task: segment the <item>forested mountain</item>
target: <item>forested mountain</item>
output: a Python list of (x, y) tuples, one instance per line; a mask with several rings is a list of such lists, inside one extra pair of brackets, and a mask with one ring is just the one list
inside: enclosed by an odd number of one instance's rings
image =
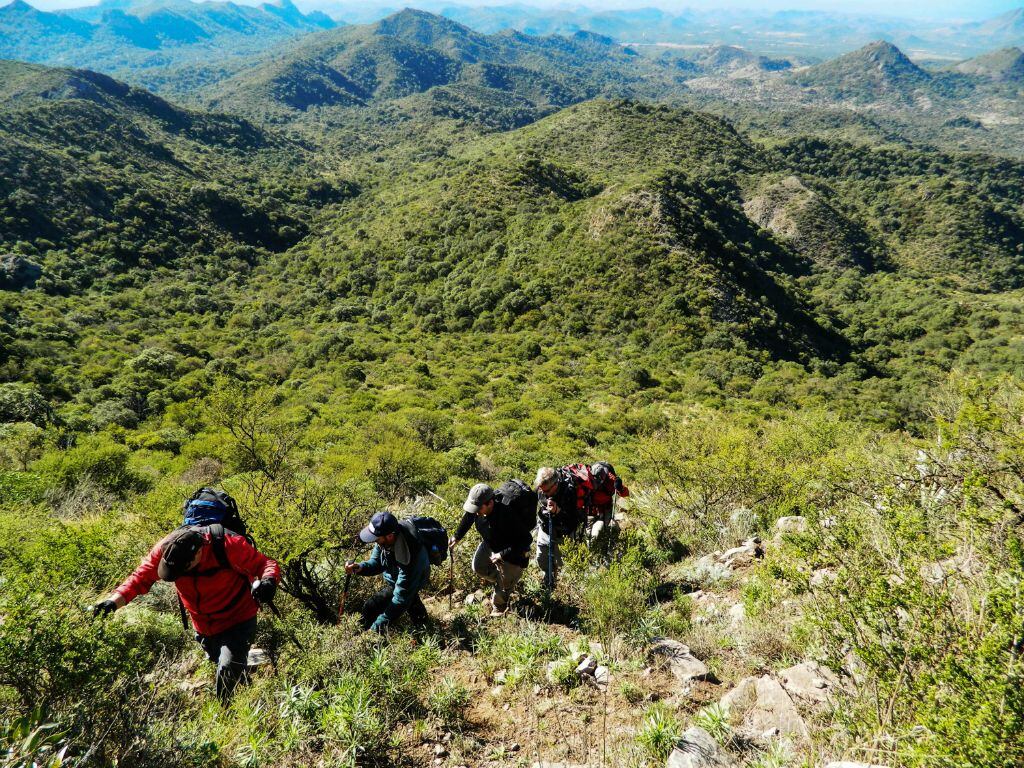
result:
[(289, 247), (301, 238), (305, 230), (302, 211), (330, 191), (324, 181), (308, 188), (295, 170), (303, 163), (303, 149), (238, 118), (183, 110), (147, 92), (90, 71), (47, 68), (37, 65), (0, 61), (0, 169), (0, 238), (9, 247), (20, 244), (27, 255), (44, 263), (40, 287), (60, 293), (78, 292), (95, 279), (140, 269), (148, 273), (161, 266), (207, 267), (212, 275), (223, 275), (253, 262), (263, 252)]
[[(814, 66), (731, 47), (642, 51), (586, 31), (552, 37), (480, 32), (441, 17), (409, 9), (369, 25), (317, 31), (249, 55), (187, 65), (159, 40), (169, 65), (131, 69), (134, 84), (91, 70), (0, 60), (0, 754), (18, 766), (181, 768), (559, 764), (660, 768), (694, 756), (694, 743), (721, 768), (840, 766), (1019, 768), (1024, 752), (1020, 641), (1024, 468), (1024, 192), (1014, 51), (926, 70), (887, 42)], [(375, 511), (434, 516), (452, 532), (473, 484), (534, 477), (537, 467), (610, 460), (630, 486), (610, 538), (565, 542), (559, 583), (547, 590), (531, 562), (507, 613), (487, 612), (468, 541), (421, 591), (430, 621), (409, 631), (400, 617), (385, 638), (361, 634), (355, 612), (378, 582), (345, 577), (357, 533)], [(170, 583), (120, 608), (103, 598), (182, 517), (182, 502), (199, 486), (220, 485), (236, 496), (258, 547), (282, 565), (275, 613), (260, 612), (251, 673), (230, 702), (217, 700), (205, 659), (181, 624)], [(85, 11), (36, 17), (65, 36), (108, 23)], [(201, 4), (193, 12), (254, 18), (293, 11)], [(105, 10), (139, 19), (150, 12), (113, 0)]]
[(999, 81), (1019, 84), (1024, 82), (1024, 51), (1016, 47), (1010, 47), (979, 56), (960, 63), (955, 66), (956, 71), (966, 74), (989, 78)]
[(107, 0), (96, 6), (52, 13), (38, 10), (23, 0), (14, 0), (0, 7), (0, 57), (56, 65), (80, 66), (112, 73), (122, 73), (151, 67), (221, 59), (231, 55), (253, 53), (293, 36), (337, 26), (335, 22), (322, 13), (303, 14), (288, 0), (254, 7), (221, 2), (196, 3), (185, 0), (136, 4)]
[(438, 16), (408, 9), (372, 25), (339, 29), (309, 37), (287, 49), (251, 63), (243, 72), (203, 91), (206, 101), (215, 108), (249, 114), (290, 118), (296, 113), (325, 108), (374, 105), (395, 101), (397, 110), (422, 109), (430, 113), (483, 120), (504, 127), (523, 124), (550, 110), (601, 94), (630, 93), (656, 95), (665, 89), (655, 68), (629, 50), (606, 38), (582, 32), (570, 37), (537, 38), (513, 32), (487, 36)]

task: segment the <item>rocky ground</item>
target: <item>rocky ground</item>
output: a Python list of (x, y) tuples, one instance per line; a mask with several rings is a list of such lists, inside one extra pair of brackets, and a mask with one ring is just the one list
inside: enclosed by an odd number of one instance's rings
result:
[[(465, 721), (449, 729), (411, 724), (401, 738), (414, 763), (439, 766), (531, 765), (537, 768), (571, 768), (656, 765), (649, 742), (661, 738), (667, 768), (776, 768), (802, 766), (818, 768), (874, 768), (872, 763), (851, 761), (829, 752), (824, 734), (853, 683), (852, 675), (839, 676), (814, 658), (794, 658), (786, 633), (804, 609), (799, 599), (789, 600), (782, 615), (750, 617), (742, 593), (767, 553), (809, 524), (803, 517), (780, 518), (770, 541), (750, 537), (736, 546), (678, 563), (665, 570), (658, 594), (678, 600), (681, 593), (692, 603), (692, 626), (681, 637), (658, 636), (643, 650), (613, 640), (610, 648), (586, 638), (557, 619), (547, 623), (538, 606), (523, 599), (505, 618), (485, 618), (490, 605), (483, 591), (460, 595), (453, 614), (444, 596), (428, 601), (428, 608), (441, 625), (468, 618), (487, 623), (488, 632), (527, 636), (544, 628), (560, 636), (565, 655), (547, 662), (542, 680), (528, 683), (522, 669), (489, 657), (460, 652), (448, 673), (460, 680), (471, 694)], [(824, 570), (813, 574), (811, 581), (820, 585), (830, 574)], [(658, 731), (661, 716), (680, 725)]]

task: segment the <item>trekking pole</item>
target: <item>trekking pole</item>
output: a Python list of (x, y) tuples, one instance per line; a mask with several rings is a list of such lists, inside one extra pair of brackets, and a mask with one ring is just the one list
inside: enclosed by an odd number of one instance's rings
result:
[(547, 618), (550, 622), (551, 610), (551, 605), (554, 586), (554, 561), (553, 550), (554, 546), (553, 535), (553, 514), (549, 505), (548, 510), (549, 521), (548, 522), (548, 533), (549, 539), (548, 550), (548, 563)]
[(343, 589), (340, 596), (338, 611), (338, 619), (340, 624), (342, 615), (343, 615), (349, 590), (352, 574), (351, 572), (347, 572), (344, 582)]

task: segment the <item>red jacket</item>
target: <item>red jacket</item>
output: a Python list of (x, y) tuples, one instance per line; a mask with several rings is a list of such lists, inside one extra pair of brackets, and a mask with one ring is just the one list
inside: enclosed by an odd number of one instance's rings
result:
[[(207, 542), (201, 551), (201, 557), (198, 567), (175, 580), (174, 584), (182, 603), (190, 615), (196, 632), (203, 635), (215, 635), (255, 616), (259, 607), (251, 595), (250, 585), (253, 580), (270, 578), (280, 581), (280, 570), (278, 564), (258, 551), (242, 536), (227, 532), (224, 542), (226, 557), (232, 568), (226, 570), (220, 566), (210, 541), (210, 535), (206, 534)], [(140, 595), (146, 594), (158, 579), (157, 567), (162, 555), (163, 540), (144, 558), (139, 568), (115, 590), (128, 602)]]

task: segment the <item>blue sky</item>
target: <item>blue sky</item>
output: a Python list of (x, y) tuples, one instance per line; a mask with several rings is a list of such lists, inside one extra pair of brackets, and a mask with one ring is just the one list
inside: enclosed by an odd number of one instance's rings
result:
[[(596, 8), (631, 8), (656, 6), (666, 10), (738, 8), (769, 11), (788, 10), (819, 10), (932, 19), (983, 19), (1023, 6), (1024, 0), (772, 0), (685, 0), (681, 2), (666, 0), (592, 0), (580, 2), (567, 2), (563, 0), (519, 0), (521, 4), (545, 7), (559, 6), (563, 7), (584, 6)], [(27, 0), (32, 4), (45, 10), (95, 4), (89, 0)], [(365, 0), (358, 5), (417, 6), (416, 0)], [(452, 0), (453, 5), (480, 5), (513, 4), (518, 0)], [(324, 7), (324, 0), (307, 3), (302, 0), (294, 0), (300, 8), (309, 5)], [(355, 0), (339, 0), (337, 4), (342, 6), (356, 4)], [(235, 0), (247, 4), (258, 4), (259, 0)], [(6, 4), (6, 0), (0, 0), (0, 5)], [(428, 5), (438, 5), (435, 0)]]

